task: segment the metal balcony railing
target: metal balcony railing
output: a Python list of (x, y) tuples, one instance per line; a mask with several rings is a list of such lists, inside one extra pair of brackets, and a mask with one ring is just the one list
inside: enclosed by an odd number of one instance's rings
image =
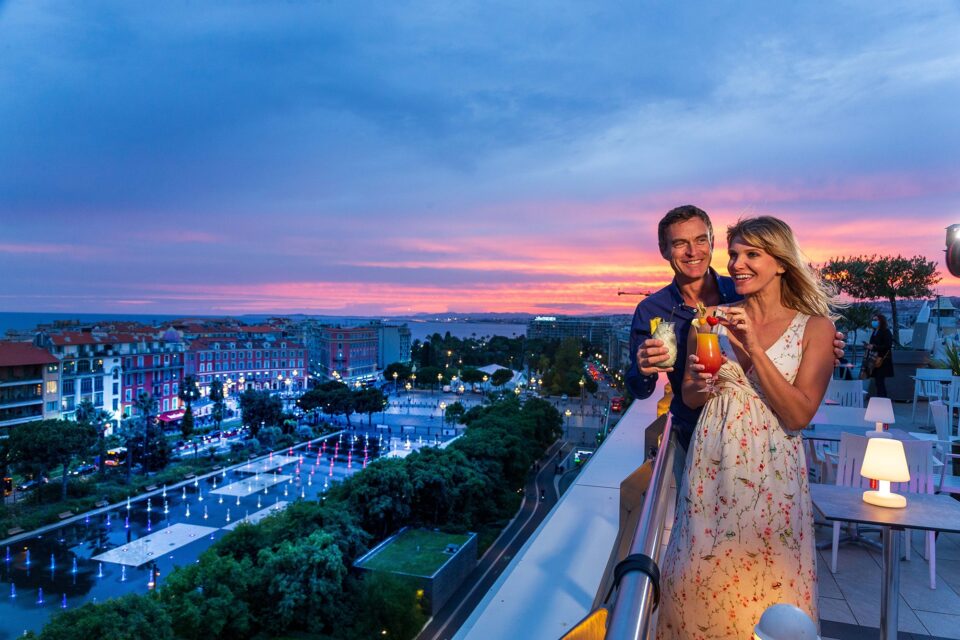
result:
[(657, 561), (662, 543), (670, 501), (675, 500), (675, 493), (669, 490), (674, 477), (678, 443), (672, 429), (672, 420), (668, 416), (656, 455), (652, 475), (644, 500), (638, 526), (633, 536), (628, 557), (619, 563), (615, 572), (615, 588), (607, 605), (611, 611), (605, 637), (609, 640), (637, 640), (655, 637), (654, 614), (659, 601), (660, 577)]

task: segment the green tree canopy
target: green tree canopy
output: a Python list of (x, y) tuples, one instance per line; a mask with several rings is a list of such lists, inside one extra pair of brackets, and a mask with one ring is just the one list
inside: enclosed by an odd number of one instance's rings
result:
[(461, 379), (466, 383), (473, 384), (477, 384), (483, 381), (484, 372), (476, 368), (469, 367), (462, 370), (461, 375)]
[(492, 384), (497, 387), (501, 387), (511, 380), (514, 375), (512, 370), (508, 369), (498, 369), (492, 374), (491, 379)]
[(8, 446), (10, 455), (18, 466), (41, 475), (46, 475), (50, 469), (56, 466), (62, 466), (62, 500), (67, 498), (68, 469), (71, 462), (78, 456), (87, 453), (96, 441), (97, 432), (91, 424), (54, 419), (18, 425), (10, 429)]
[(466, 412), (464, 405), (459, 400), (446, 407), (445, 416), (446, 421), (452, 425), (458, 424), (461, 420)]
[(896, 298), (910, 299), (932, 296), (932, 287), (942, 278), (937, 271), (937, 263), (922, 256), (914, 256), (910, 258), (873, 255), (835, 258), (831, 258), (820, 270), (824, 278), (837, 286), (840, 291), (858, 300), (888, 300), (891, 305), (892, 330), (894, 341), (899, 345)]
[(412, 371), (412, 369), (410, 365), (398, 362), (394, 362), (386, 366), (383, 373), (384, 380), (391, 382), (393, 381), (393, 374), (397, 372), (397, 378), (398, 384), (403, 381), (409, 378)]
[(194, 418), (192, 410), (192, 403), (201, 398), (201, 393), (195, 376), (191, 374), (184, 377), (178, 393), (178, 396), (184, 406), (184, 415), (181, 421), (181, 433), (184, 439), (188, 439), (192, 435), (194, 428)]
[(210, 386), (209, 399), (212, 403), (212, 409), (211, 416), (216, 425), (219, 430), (224, 417), (225, 409), (225, 402), (223, 384), (220, 380), (214, 379)]
[(248, 426), (253, 437), (257, 436), (261, 426), (275, 426), (281, 424), (283, 417), (282, 402), (279, 397), (273, 395), (268, 391), (259, 391), (248, 388), (240, 397), (240, 404), (244, 424)]
[(88, 603), (77, 609), (64, 611), (56, 615), (44, 628), (39, 637), (43, 640), (101, 640), (105, 638), (149, 640), (173, 640), (175, 637), (169, 616), (156, 597), (135, 595), (130, 595), (113, 598), (99, 604)]

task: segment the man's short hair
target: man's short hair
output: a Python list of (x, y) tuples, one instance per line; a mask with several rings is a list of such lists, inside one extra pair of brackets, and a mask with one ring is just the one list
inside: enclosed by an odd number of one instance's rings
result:
[(697, 218), (701, 219), (707, 228), (709, 243), (713, 246), (713, 231), (712, 224), (709, 217), (705, 211), (693, 205), (683, 205), (670, 210), (660, 221), (658, 227), (658, 241), (661, 254), (665, 254), (667, 250), (667, 229), (674, 224), (686, 221), (693, 218)]

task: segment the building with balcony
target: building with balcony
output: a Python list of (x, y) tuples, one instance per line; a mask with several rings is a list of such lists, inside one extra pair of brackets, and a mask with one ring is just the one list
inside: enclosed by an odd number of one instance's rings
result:
[(185, 354), (185, 375), (194, 375), (203, 395), (208, 395), (212, 381), (217, 380), (223, 382), (226, 395), (242, 393), (245, 389), (297, 392), (305, 390), (308, 376), (306, 350), (303, 344), (287, 339), (267, 340), (239, 339), (235, 338), (200, 338), (192, 340)]
[(339, 379), (347, 381), (370, 381), (376, 378), (378, 367), (378, 327), (374, 325), (352, 327), (326, 326), (318, 328), (317, 341), (317, 352), (315, 364), (315, 373), (324, 379)]
[(35, 337), (34, 344), (49, 351), (59, 362), (60, 403), (59, 410), (63, 419), (75, 419), (77, 407), (84, 401), (90, 402), (94, 408), (110, 413), (115, 418), (108, 428), (112, 429), (118, 423), (120, 416), (120, 373), (121, 369), (119, 339), (115, 334), (90, 329), (76, 331), (72, 330), (49, 334), (41, 332)]
[(59, 362), (46, 350), (25, 342), (0, 341), (0, 434), (11, 426), (34, 421), (59, 417)]
[(163, 418), (178, 411), (180, 404), (178, 395), (180, 385), (184, 376), (184, 360), (185, 344), (177, 330), (169, 329), (161, 333), (145, 333), (123, 336), (124, 340), (121, 344), (122, 366), (122, 397), (120, 401), (121, 414), (124, 418), (137, 415), (136, 402), (141, 392), (150, 395), (157, 401), (158, 417)]

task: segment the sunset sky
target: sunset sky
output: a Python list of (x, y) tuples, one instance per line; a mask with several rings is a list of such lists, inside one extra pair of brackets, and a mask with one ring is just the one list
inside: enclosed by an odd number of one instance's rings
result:
[[(942, 263), (945, 226), (960, 221), (960, 6), (955, 2), (658, 3), (648, 2), (345, 2), (294, 0), (73, 0), (0, 0), (0, 311), (36, 311), (197, 314), (314, 312), (319, 314), (386, 315), (426, 312), (628, 313), (638, 300), (615, 293), (656, 289), (671, 277), (656, 249), (656, 221), (671, 207), (692, 202), (708, 210), (720, 232), (713, 265), (725, 274), (723, 228), (742, 215), (773, 214), (791, 223), (811, 261), (860, 253), (923, 255)], [(938, 292), (960, 296), (960, 281), (944, 273)]]

